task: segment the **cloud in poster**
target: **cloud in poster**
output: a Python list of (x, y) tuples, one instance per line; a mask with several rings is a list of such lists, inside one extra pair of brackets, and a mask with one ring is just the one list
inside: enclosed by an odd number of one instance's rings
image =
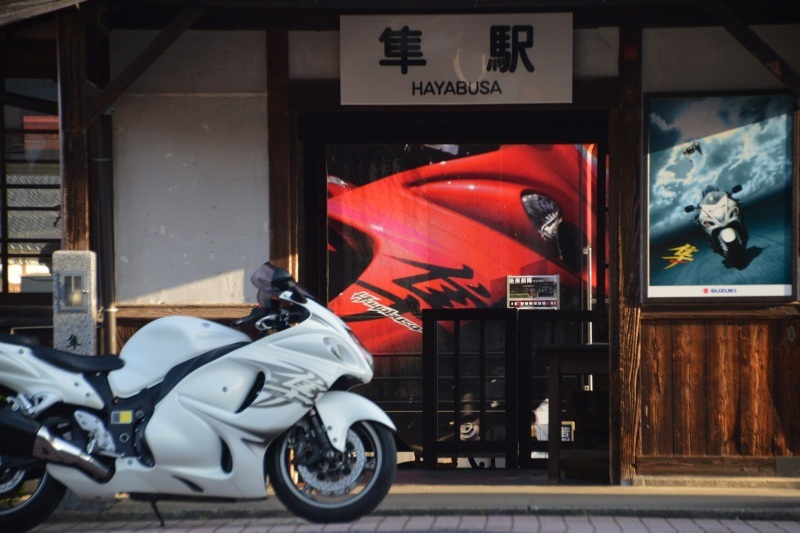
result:
[[(746, 203), (753, 203), (781, 191), (791, 183), (791, 96), (755, 95), (746, 96), (692, 98), (655, 98), (650, 102), (648, 144), (650, 239), (656, 241), (662, 236), (692, 224), (694, 217), (684, 211), (684, 206), (698, 204), (704, 186), (715, 185), (721, 190), (729, 190), (739, 183), (743, 190), (736, 196)], [(687, 150), (696, 140), (701, 150)]]

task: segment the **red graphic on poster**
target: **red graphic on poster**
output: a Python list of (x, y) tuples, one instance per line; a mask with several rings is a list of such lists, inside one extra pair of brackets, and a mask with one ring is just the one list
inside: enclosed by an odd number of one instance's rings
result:
[(342, 317), (373, 353), (420, 353), (422, 336), (421, 310), (428, 308), (445, 309), (506, 307), (507, 275), (559, 275), (561, 309), (579, 309), (588, 275), (582, 248), (592, 244), (595, 225), (593, 199), (596, 176), (594, 145), (507, 145), (475, 155), (457, 156), (406, 170), (357, 186), (355, 177), (330, 174), (328, 179), (329, 263), (329, 307)]

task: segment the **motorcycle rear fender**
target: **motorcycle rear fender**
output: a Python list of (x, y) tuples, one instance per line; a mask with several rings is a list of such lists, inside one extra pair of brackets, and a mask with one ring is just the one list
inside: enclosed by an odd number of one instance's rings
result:
[(18, 393), (22, 393), (32, 397), (38, 393), (46, 392), (62, 402), (100, 410), (104, 408), (104, 400), (90, 384), (82, 374), (65, 370), (48, 363), (34, 356), (30, 347), (18, 344), (0, 343), (0, 384)]
[(387, 414), (373, 402), (362, 396), (353, 393), (342, 391), (329, 391), (318, 400), (315, 406), (325, 428), (328, 436), (333, 447), (342, 452), (345, 452), (346, 435), (349, 428), (356, 422), (366, 420), (381, 423), (396, 432), (396, 427)]

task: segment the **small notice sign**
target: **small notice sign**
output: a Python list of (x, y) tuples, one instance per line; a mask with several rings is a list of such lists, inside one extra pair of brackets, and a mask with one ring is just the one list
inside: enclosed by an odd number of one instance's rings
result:
[(559, 310), (559, 275), (532, 275), (530, 276), (507, 276), (507, 307), (512, 308), (545, 309)]

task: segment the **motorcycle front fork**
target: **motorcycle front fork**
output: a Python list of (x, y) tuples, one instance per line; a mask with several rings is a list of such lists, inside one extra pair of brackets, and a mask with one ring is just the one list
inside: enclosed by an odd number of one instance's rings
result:
[[(311, 431), (304, 434), (301, 446), (306, 447), (310, 445), (311, 450), (305, 450), (305, 453), (299, 453), (295, 455), (294, 463), (299, 464), (303, 464), (310, 465), (315, 464), (322, 460), (330, 461), (335, 459), (337, 453), (330, 441), (317, 411), (312, 408), (306, 416), (309, 422)], [(309, 436), (314, 441), (309, 443)]]

